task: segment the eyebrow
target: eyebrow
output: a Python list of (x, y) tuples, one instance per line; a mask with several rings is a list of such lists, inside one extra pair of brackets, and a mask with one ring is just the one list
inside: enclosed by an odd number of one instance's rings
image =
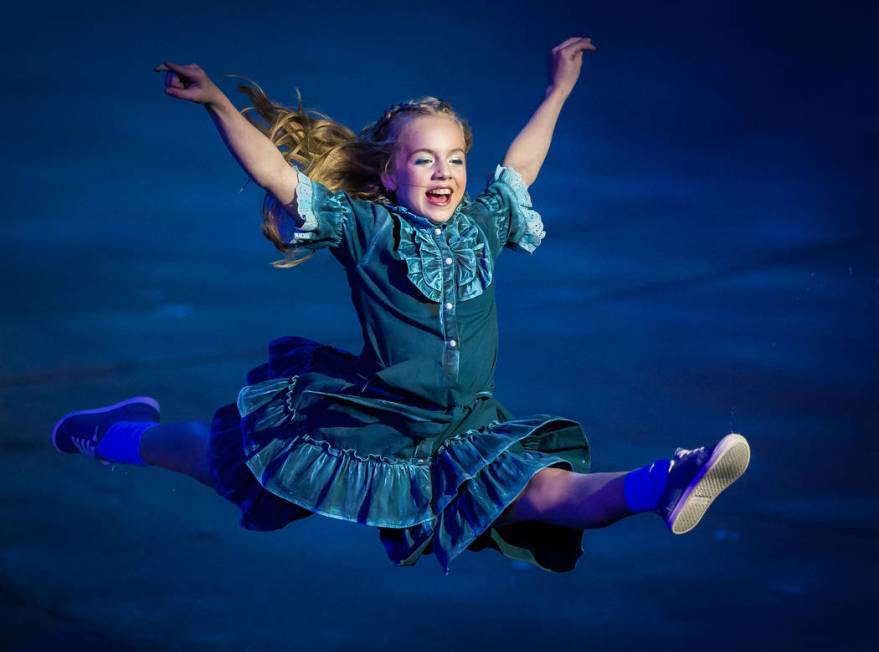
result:
[[(410, 154), (410, 156), (416, 153), (421, 152), (427, 152), (431, 154), (435, 153), (432, 149), (422, 148), (421, 149), (413, 150)], [(465, 153), (465, 151), (461, 148), (456, 148), (452, 150), (451, 149), (450, 153), (458, 152)]]

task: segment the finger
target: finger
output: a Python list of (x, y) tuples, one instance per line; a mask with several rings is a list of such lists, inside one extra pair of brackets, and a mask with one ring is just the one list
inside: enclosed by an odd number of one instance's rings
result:
[(574, 49), (580, 47), (584, 45), (592, 45), (592, 40), (588, 37), (576, 37), (578, 38), (569, 39), (566, 43), (561, 49)]
[(159, 72), (169, 71), (168, 70), (170, 69), (163, 63), (155, 67), (154, 66), (154, 71)]
[(585, 51), (594, 52), (597, 48), (591, 44), (573, 44), (560, 53), (561, 56), (569, 60), (581, 60)]
[(189, 100), (192, 99), (192, 91), (183, 88), (165, 87), (165, 93), (176, 98)]
[(165, 78), (165, 83), (166, 87), (185, 88), (185, 86), (179, 76), (175, 73), (168, 71)]
[(555, 48), (557, 50), (562, 50), (571, 48), (578, 44), (585, 43), (591, 43), (591, 37), (571, 37)]
[(183, 65), (174, 63), (167, 60), (161, 64), (165, 66), (169, 69), (175, 72), (181, 73), (185, 71), (188, 66)]
[(579, 37), (572, 37), (567, 39), (555, 47), (552, 51), (557, 51), (563, 49), (572, 43), (576, 41)]
[(592, 52), (597, 51), (597, 47), (591, 43), (582, 43), (570, 46), (570, 56), (578, 55), (582, 55), (583, 51), (588, 51)]

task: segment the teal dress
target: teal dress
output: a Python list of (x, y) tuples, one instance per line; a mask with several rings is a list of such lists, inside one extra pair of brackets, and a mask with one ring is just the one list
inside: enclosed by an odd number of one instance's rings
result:
[(506, 556), (555, 572), (572, 570), (582, 553), (582, 530), (532, 521), (496, 526), (492, 524), (519, 495), (534, 475), (548, 466), (586, 473), (590, 466), (589, 444), (579, 422), (546, 413), (517, 418), (494, 397), (498, 336), (494, 278), (496, 260), (505, 248), (532, 253), (544, 237), (543, 226), (518, 173), (500, 165), (483, 193), (472, 200), (466, 196), (447, 223), (436, 223), (401, 206), (359, 200), (313, 181), (298, 170), (297, 213), (281, 220), (285, 241), (312, 250), (327, 248), (346, 271), (364, 342), (359, 356), (306, 338), (287, 336), (270, 343), (268, 361), (250, 372), (236, 402), (216, 411), (211, 428), (211, 468), (217, 492), (242, 507), (241, 525), (247, 529), (272, 530), (314, 513), (376, 527), (389, 558), (397, 565), (412, 565), (424, 554), (433, 554), (448, 575), (450, 561), (465, 550), (495, 549)]

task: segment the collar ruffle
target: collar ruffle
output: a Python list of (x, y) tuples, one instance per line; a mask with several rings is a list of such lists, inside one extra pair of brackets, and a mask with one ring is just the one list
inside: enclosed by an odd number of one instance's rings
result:
[[(437, 240), (446, 240), (454, 266), (457, 301), (466, 301), (482, 294), (492, 281), (492, 267), (491, 252), (479, 229), (468, 216), (460, 211), (460, 207), (445, 225), (436, 224), (401, 206), (394, 206), (392, 210), (400, 216), (401, 234), (398, 252), (407, 265), (409, 279), (424, 296), (434, 302), (442, 302), (443, 296), (444, 252)], [(442, 235), (434, 235), (434, 228), (442, 228)]]

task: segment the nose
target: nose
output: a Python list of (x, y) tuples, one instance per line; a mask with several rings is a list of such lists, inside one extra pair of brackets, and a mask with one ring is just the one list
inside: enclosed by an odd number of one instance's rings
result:
[(435, 177), (444, 179), (451, 178), (450, 169), (449, 165), (443, 161), (438, 161), (435, 170), (434, 175)]

